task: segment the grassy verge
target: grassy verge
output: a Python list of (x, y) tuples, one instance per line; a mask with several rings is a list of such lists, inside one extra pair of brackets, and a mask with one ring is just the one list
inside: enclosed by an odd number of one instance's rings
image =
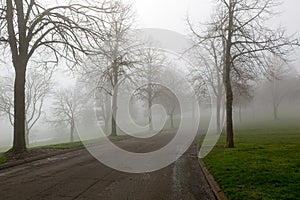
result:
[(6, 159), (4, 155), (2, 154), (4, 153), (0, 153), (0, 164), (2, 164), (6, 162)]
[(64, 143), (49, 145), (44, 146), (34, 147), (34, 149), (38, 148), (43, 149), (68, 149), (75, 148), (83, 146), (83, 143), (81, 141), (77, 141), (77, 142)]
[[(82, 142), (83, 141), (79, 141), (67, 143), (63, 143), (50, 145), (35, 147), (33, 148), (50, 149), (68, 149), (81, 147), (85, 144), (93, 144), (98, 143), (102, 141), (104, 141), (104, 139), (100, 138), (99, 139), (86, 141)], [(127, 136), (125, 135), (120, 135), (118, 136), (110, 136), (108, 137), (110, 141), (116, 141), (121, 140), (127, 138)]]
[[(100, 138), (99, 139), (86, 141), (82, 142), (82, 141), (71, 142), (67, 143), (63, 143), (48, 145), (39, 146), (30, 148), (29, 150), (32, 149), (69, 149), (82, 147), (85, 144), (94, 144), (98, 143), (105, 140), (101, 138)], [(115, 137), (110, 136), (109, 139), (112, 141), (117, 141), (122, 140), (128, 138), (128, 136), (124, 135), (120, 135), (118, 136), (113, 136)], [(5, 153), (0, 153), (0, 164), (2, 164), (6, 162), (7, 160), (4, 154)]]
[[(245, 200), (252, 199), (261, 199), (265, 200), (272, 199), (284, 200), (285, 199), (300, 199), (300, 125), (277, 125), (271, 126), (260, 124), (262, 125), (250, 125), (242, 127), (238, 127), (236, 133), (236, 148), (232, 149), (219, 148), (215, 148), (204, 160), (209, 169), (223, 189), (229, 199)], [(220, 145), (225, 143), (225, 138), (223, 135), (218, 144)]]

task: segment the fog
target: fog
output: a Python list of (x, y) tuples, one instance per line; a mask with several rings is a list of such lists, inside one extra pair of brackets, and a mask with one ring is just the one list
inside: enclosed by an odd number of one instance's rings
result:
[[(299, 112), (300, 106), (300, 98), (299, 94), (300, 79), (293, 77), (287, 77), (282, 80), (276, 80), (275, 84), (267, 80), (262, 81), (259, 85), (258, 84), (253, 92), (253, 99), (249, 102), (242, 102), (242, 122), (247, 123), (247, 122), (274, 121), (280, 123), (281, 119), (284, 123), (289, 120), (298, 121), (300, 116)], [(237, 106), (235, 109), (235, 120), (240, 123), (239, 114), (239, 109)], [(274, 105), (277, 110), (277, 117), (274, 110), (274, 109)]]
[[(195, 97), (198, 101), (196, 103), (200, 108), (201, 124), (206, 127), (212, 111), (215, 106), (214, 102), (215, 96), (210, 92), (202, 96), (192, 81), (191, 74), (194, 68), (205, 69), (204, 65), (196, 65), (191, 55), (185, 52), (193, 45), (193, 39), (186, 20), (188, 15), (194, 25), (208, 20), (213, 11), (213, 4), (211, 0), (203, 1), (192, 0), (175, 2), (170, 0), (158, 1), (139, 0), (131, 2), (137, 17), (132, 19), (136, 24), (130, 31), (129, 36), (122, 41), (124, 46), (120, 47), (121, 57), (140, 59), (145, 55), (152, 55), (156, 63), (149, 63), (138, 60), (127, 65), (135, 67), (121, 69), (120, 83), (113, 85), (108, 85), (112, 79), (104, 79), (111, 75), (102, 75), (111, 70), (104, 67), (108, 62), (106, 58), (112, 55), (96, 58), (92, 56), (86, 59), (85, 66), (71, 69), (63, 60), (54, 66), (50, 66), (46, 71), (51, 73), (51, 88), (44, 97), (40, 116), (29, 132), (29, 147), (73, 141), (95, 139), (112, 133), (113, 96), (112, 92), (117, 84), (119, 97), (116, 114), (117, 135), (132, 134), (143, 134), (179, 128), (182, 118), (192, 121), (195, 119)], [(291, 55), (292, 61), (285, 65), (274, 67), (288, 68), (279, 74), (267, 77), (258, 72), (254, 80), (247, 82), (249, 88), (245, 97), (236, 93), (237, 98), (234, 104), (234, 124), (257, 123), (263, 121), (276, 121), (299, 120), (300, 116), (300, 67), (299, 50), (295, 49), (296, 53)], [(300, 5), (299, 1), (287, 0), (282, 6), (283, 13), (271, 21), (271, 26), (281, 25), (286, 27), (288, 33), (300, 32), (300, 27), (296, 20), (300, 17), (297, 9)], [(6, 151), (12, 146), (13, 136), (13, 131), (8, 114), (2, 111), (0, 121), (0, 152)], [(59, 105), (64, 105), (64, 99), (67, 103), (69, 97), (77, 107), (73, 114), (77, 116), (75, 125), (69, 125), (66, 118), (62, 117)], [(0, 67), (2, 68), (0, 77), (2, 86), (12, 87), (13, 82), (9, 83), (4, 80), (13, 74), (13, 69), (7, 60)], [(141, 51), (149, 51), (140, 56), (128, 48), (137, 44), (145, 43)], [(35, 55), (35, 59), (48, 59), (47, 55)], [(29, 68), (36, 72), (35, 63), (31, 62)], [(103, 48), (108, 51), (114, 45), (110, 44)], [(5, 90), (5, 95), (12, 95), (11, 90)], [(125, 96), (129, 96), (130, 102), (125, 101)], [(149, 87), (151, 87), (151, 92), (153, 96), (149, 97)], [(86, 71), (89, 69), (100, 69), (97, 71)], [(179, 95), (184, 102), (178, 102)], [(145, 70), (152, 64), (153, 69)], [(188, 88), (188, 83), (195, 88)], [(160, 51), (155, 52), (154, 47)], [(207, 81), (205, 87), (209, 88)], [(223, 120), (226, 115), (222, 115)], [(103, 132), (102, 136), (99, 132)]]

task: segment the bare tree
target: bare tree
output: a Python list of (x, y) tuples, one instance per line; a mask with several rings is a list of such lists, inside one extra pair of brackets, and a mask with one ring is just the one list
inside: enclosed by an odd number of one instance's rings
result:
[(192, 83), (200, 99), (208, 98), (209, 94), (208, 90), (210, 88), (215, 98), (216, 102), (216, 117), (217, 133), (221, 132), (221, 104), (224, 97), (225, 93), (223, 82), (223, 71), (222, 71), (224, 63), (223, 55), (224, 47), (222, 40), (221, 41), (216, 38), (212, 38), (212, 39), (202, 43), (194, 46), (190, 51), (190, 57), (193, 62), (195, 67), (191, 70), (189, 76)]
[[(40, 118), (43, 112), (43, 107), (45, 99), (49, 93), (51, 89), (51, 82), (52, 72), (41, 72), (30, 70), (27, 76), (27, 80), (25, 86), (25, 112), (26, 116), (25, 121), (25, 137), (26, 145), (29, 146), (29, 135), (31, 130)], [(14, 97), (13, 76), (4, 78), (5, 82), (1, 84), (2, 91), (0, 98), (0, 105), (1, 109), (5, 112), (8, 117), (11, 124), (13, 127), (14, 119)]]
[(190, 96), (189, 90), (187, 89), (183, 83), (185, 80), (179, 75), (183, 72), (173, 69), (175, 68), (175, 64), (169, 63), (173, 67), (171, 68), (166, 68), (160, 73), (162, 73), (161, 77), (162, 79), (161, 81), (163, 85), (159, 85), (159, 87), (157, 91), (157, 99), (156, 97), (154, 103), (160, 104), (165, 108), (166, 112), (169, 117), (170, 121), (170, 127), (172, 128), (176, 128), (175, 123), (174, 124), (176, 115), (180, 115), (181, 110), (180, 109), (180, 104), (178, 100), (178, 94), (182, 98), (189, 96)]
[(272, 104), (274, 120), (278, 120), (278, 110), (280, 105), (284, 99), (288, 96), (291, 91), (291, 87), (288, 87), (288, 79), (291, 78), (292, 68), (285, 62), (283, 62), (279, 57), (279, 59), (275, 56), (274, 56), (267, 58), (268, 62), (268, 68), (269, 72), (267, 78), (270, 84), (266, 83), (266, 85), (268, 89), (271, 93), (271, 98), (270, 100)]
[(12, 86), (13, 82), (12, 77), (1, 77), (0, 90), (1, 90), (0, 101), (0, 109), (3, 115), (9, 116), (8, 117), (10, 122), (13, 126), (13, 84)]
[(70, 142), (74, 142), (74, 135), (76, 132), (76, 121), (79, 120), (81, 112), (83, 111), (85, 103), (85, 98), (86, 96), (81, 92), (79, 88), (72, 88), (62, 89), (54, 93), (54, 97), (55, 99), (53, 105), (53, 113), (54, 119), (50, 119), (49, 122), (50, 122), (56, 126), (62, 124), (66, 125), (70, 127)]
[[(95, 87), (103, 91), (112, 96), (112, 121), (111, 136), (117, 136), (117, 123), (116, 125), (118, 93), (120, 85), (129, 77), (130, 69), (134, 67), (138, 59), (136, 55), (135, 49), (138, 45), (133, 39), (130, 32), (134, 22), (134, 16), (131, 5), (125, 4), (120, 1), (115, 1), (117, 12), (106, 15), (100, 20), (103, 21), (102, 30), (105, 35), (103, 45), (99, 47), (100, 51), (98, 55), (90, 57), (91, 63), (85, 68), (85, 75), (89, 80), (93, 80)], [(95, 85), (96, 81), (97, 85)]]
[(159, 96), (156, 98), (154, 102), (160, 104), (165, 108), (166, 112), (169, 117), (170, 121), (170, 128), (175, 128), (175, 124), (174, 124), (176, 109), (177, 111), (179, 107), (179, 103), (178, 100), (172, 91), (169, 90), (169, 89), (162, 86), (161, 87), (159, 92)]
[(43, 63), (52, 63), (57, 64), (60, 57), (77, 64), (80, 60), (80, 54), (88, 54), (92, 53), (91, 49), (97, 46), (101, 37), (100, 31), (101, 14), (111, 11), (111, 5), (103, 4), (94, 1), (89, 4), (88, 1), (80, 1), (63, 5), (45, 6), (35, 0), (0, 0), (0, 40), (1, 44), (8, 45), (11, 55), (12, 64), (15, 70), (14, 99), (14, 138), (12, 150), (13, 153), (18, 153), (26, 150), (25, 133), (25, 93), (26, 71), (29, 62), (35, 59), (41, 54), (48, 54), (49, 58)]
[(224, 42), (225, 48), (224, 55), (223, 78), (226, 94), (226, 125), (227, 141), (226, 146), (230, 148), (234, 148), (234, 137), (232, 108), (233, 106), (233, 94), (231, 76), (231, 71), (235, 71), (238, 73), (237, 65), (244, 68), (251, 65), (265, 69), (266, 66), (264, 58), (269, 54), (274, 54), (286, 61), (294, 45), (299, 45), (299, 41), (290, 37), (286, 37), (285, 31), (282, 27), (275, 30), (270, 29), (266, 25), (267, 21), (276, 14), (273, 10), (281, 4), (274, 0), (222, 0), (217, 1), (218, 7), (213, 19), (208, 23), (206, 33), (202, 35), (197, 32), (189, 22), (189, 24), (192, 31), (199, 39), (199, 44), (212, 38), (218, 38)]
[[(190, 57), (194, 64), (194, 68), (190, 72), (189, 76), (191, 81), (194, 86), (195, 90), (199, 93), (202, 99), (209, 98), (209, 95), (213, 95), (216, 105), (216, 118), (217, 132), (220, 133), (221, 129), (222, 120), (220, 120), (224, 118), (225, 111), (221, 112), (222, 104), (225, 94), (223, 79), (223, 73), (225, 44), (223, 40), (218, 38), (211, 38), (197, 45), (197, 37), (191, 36), (194, 37), (196, 45), (189, 50), (190, 54)], [(232, 82), (234, 91), (235, 91), (234, 100), (237, 104), (241, 100), (239, 95), (246, 95), (245, 98), (248, 97), (249, 91), (245, 90), (250, 88), (248, 82), (257, 78), (257, 73), (249, 68), (251, 66), (243, 66), (245, 62), (238, 62), (238, 60), (235, 64), (235, 69), (231, 73)], [(244, 87), (241, 83), (245, 84)]]
[(242, 80), (238, 80), (233, 82), (233, 90), (234, 98), (233, 105), (238, 108), (238, 110), (239, 122), (242, 123), (242, 109), (253, 100), (254, 94), (252, 93), (254, 93), (251, 85), (246, 82), (248, 81)]
[(161, 87), (154, 82), (156, 82), (160, 79), (162, 78), (162, 72), (165, 67), (168, 63), (166, 57), (163, 52), (158, 51), (160, 50), (150, 48), (146, 48), (142, 51), (141, 55), (142, 65), (140, 69), (138, 71), (135, 77), (137, 77), (133, 80), (136, 82), (140, 82), (139, 86), (140, 85), (144, 85), (142, 87), (138, 88), (138, 89), (135, 94), (138, 98), (144, 101), (146, 101), (147, 106), (148, 116), (149, 130), (153, 130), (152, 115), (151, 108), (156, 97), (157, 98), (158, 97)]
[(101, 90), (97, 90), (95, 93), (96, 109), (95, 109), (98, 123), (99, 122), (104, 122), (104, 127), (105, 133), (108, 133), (109, 131), (109, 120), (110, 120), (112, 115), (111, 110), (111, 96)]

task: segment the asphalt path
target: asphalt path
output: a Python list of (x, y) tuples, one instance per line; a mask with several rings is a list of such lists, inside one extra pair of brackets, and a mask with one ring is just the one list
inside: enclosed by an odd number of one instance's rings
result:
[[(75, 151), (33, 162), (6, 169), (0, 171), (0, 200), (10, 199), (25, 200), (29, 199), (36, 200), (42, 199), (47, 200), (95, 199), (104, 200), (172, 200), (182, 199), (191, 200), (197, 199), (202, 200), (208, 200), (215, 199), (211, 190), (199, 166), (196, 155), (196, 140), (189, 150), (174, 163), (160, 170), (154, 172), (148, 173), (135, 174), (122, 172), (109, 168), (97, 160), (85, 149)], [(174, 135), (172, 132), (166, 132), (145, 140), (141, 139), (131, 138), (115, 142), (115, 144), (124, 149), (134, 152), (148, 152), (159, 149), (170, 141)]]

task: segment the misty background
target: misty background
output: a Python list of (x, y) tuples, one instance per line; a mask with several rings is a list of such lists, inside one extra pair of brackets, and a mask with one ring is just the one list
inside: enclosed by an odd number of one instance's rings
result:
[[(133, 5), (133, 9), (136, 14), (135, 20), (136, 22), (131, 30), (143, 30), (138, 33), (134, 32), (134, 35), (138, 35), (142, 42), (145, 38), (151, 39), (159, 37), (159, 41), (150, 41), (163, 47), (170, 46), (177, 51), (178, 55), (164, 54), (168, 62), (164, 64), (161, 74), (165, 73), (163, 77), (169, 77), (164, 79), (175, 83), (179, 79), (175, 76), (169, 76), (171, 69), (179, 70), (181, 74), (185, 75), (187, 79), (192, 80), (189, 74), (195, 64), (189, 54), (183, 54), (184, 60), (179, 53), (184, 51), (190, 47), (192, 43), (191, 34), (186, 19), (188, 16), (193, 24), (206, 21), (212, 13), (213, 7), (213, 1), (208, 0), (204, 1), (191, 0), (187, 1), (179, 1), (175, 2), (170, 0), (158, 1), (139, 0), (135, 1), (127, 1)], [(299, 121), (300, 115), (300, 58), (299, 60), (300, 51), (296, 50), (295, 54), (292, 57), (292, 61), (288, 64), (276, 62), (276, 58), (270, 62), (270, 66), (273, 76), (264, 77), (258, 76), (249, 84), (246, 95), (241, 94), (234, 104), (234, 122), (241, 123), (258, 122), (264, 120)], [(53, 143), (70, 142), (70, 128), (63, 124), (57, 124), (53, 122), (56, 114), (54, 107), (59, 103), (55, 99), (58, 91), (66, 90), (69, 88), (82, 88), (86, 91), (80, 91), (79, 93), (88, 96), (89, 92), (88, 85), (82, 83), (82, 74), (69, 70), (65, 63), (61, 61), (51, 73), (51, 79), (48, 91), (45, 95), (40, 117), (30, 132), (29, 138), (30, 146), (35, 146)], [(300, 33), (300, 26), (296, 21), (299, 17), (299, 10), (300, 2), (295, 0), (286, 0), (280, 8), (282, 12), (279, 16), (274, 17), (270, 26), (276, 26), (280, 25), (286, 28), (288, 34)], [(90, 133), (91, 139), (99, 130), (99, 126), (108, 132), (111, 131), (105, 125), (105, 120), (96, 110), (104, 111), (98, 107), (106, 103), (103, 101), (98, 105), (92, 94), (91, 101), (84, 102), (83, 116), (82, 123), (86, 123), (86, 131)], [(1, 151), (8, 150), (11, 146), (13, 138), (12, 132), (12, 127), (8, 116), (2, 113), (0, 119), (0, 146)], [(141, 98), (133, 97), (131, 113), (136, 122), (142, 125), (148, 124), (147, 109), (144, 102)], [(12, 67), (1, 62), (1, 73), (0, 78), (2, 86), (12, 84)], [(199, 104), (201, 108), (201, 115), (208, 118), (210, 117), (211, 107), (211, 100), (199, 95)], [(175, 127), (179, 125), (178, 116), (181, 114), (178, 111), (178, 106), (175, 101), (174, 108), (170, 108), (175, 116), (174, 122), (171, 122), (170, 116), (174, 117), (167, 113), (166, 126)], [(161, 123), (163, 115), (159, 109), (153, 112), (153, 129), (162, 129)], [(152, 103), (162, 103), (167, 100), (166, 107), (171, 105), (170, 100), (161, 99), (157, 102)], [(73, 140), (80, 140), (76, 133)], [(169, 43), (166, 41), (181, 41), (177, 43)], [(177, 39), (183, 37), (187, 39), (184, 41)], [(190, 59), (191, 63), (187, 63), (185, 59)], [(192, 106), (187, 112), (193, 112)], [(185, 89), (179, 88), (179, 92)], [(191, 103), (188, 98), (187, 96), (187, 102)], [(32, 70), (34, 70), (34, 66), (31, 66)], [(47, 55), (43, 55), (46, 59)]]

